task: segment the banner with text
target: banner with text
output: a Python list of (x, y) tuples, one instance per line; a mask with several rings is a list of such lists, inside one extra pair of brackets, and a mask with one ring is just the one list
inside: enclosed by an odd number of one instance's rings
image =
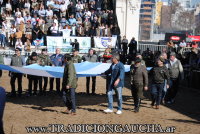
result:
[(94, 41), (96, 49), (97, 48), (106, 48), (110, 47), (111, 48), (115, 48), (117, 39), (117, 37), (94, 37)]
[(54, 37), (56, 36), (47, 36), (47, 48), (49, 53), (55, 53), (56, 48), (60, 48), (62, 52), (71, 52), (72, 50), (73, 49), (71, 44), (75, 41), (76, 38), (79, 43), (80, 53), (87, 53), (88, 51), (91, 47), (91, 38), (89, 37), (64, 37), (60, 36)]

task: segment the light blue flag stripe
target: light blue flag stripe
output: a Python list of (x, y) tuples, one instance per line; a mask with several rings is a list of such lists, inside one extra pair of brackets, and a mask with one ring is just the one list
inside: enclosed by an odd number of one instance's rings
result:
[[(21, 67), (17, 67), (5, 65), (0, 64), (0, 69), (3, 70), (7, 70), (13, 72), (21, 73), (26, 74), (39, 76), (52, 77), (61, 78), (63, 77), (64, 67), (57, 67), (45, 66), (41, 66), (37, 64), (33, 64), (28, 66)], [(77, 75), (77, 77), (84, 77), (95, 76), (99, 76), (109, 68), (111, 64), (109, 63), (97, 63), (83, 62), (81, 63), (76, 63), (74, 64), (76, 69)], [(130, 70), (130, 65), (125, 65), (125, 72), (129, 72)], [(151, 68), (152, 67), (148, 67), (147, 70), (149, 71)]]

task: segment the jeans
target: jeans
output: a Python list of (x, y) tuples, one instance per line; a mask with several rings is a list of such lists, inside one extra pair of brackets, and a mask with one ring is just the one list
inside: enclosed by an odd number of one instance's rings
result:
[(5, 47), (6, 39), (5, 35), (1, 34), (0, 35), (0, 43), (2, 47)]
[(119, 88), (115, 88), (109, 89), (107, 94), (108, 98), (108, 107), (109, 109), (113, 109), (113, 94), (114, 90), (115, 90), (117, 94), (118, 104), (118, 110), (122, 110), (122, 87), (117, 87)]
[(63, 100), (66, 106), (69, 110), (72, 110), (72, 112), (76, 112), (76, 103), (75, 92), (75, 88), (69, 88), (71, 89), (67, 89), (63, 90)]
[(4, 90), (1, 86), (0, 89), (0, 134), (4, 134), (3, 125), (3, 116), (4, 110), (6, 99), (6, 95), (5, 88)]
[(160, 104), (162, 97), (162, 93), (164, 89), (164, 83), (155, 83), (153, 84), (152, 85), (151, 93), (152, 95), (152, 104), (153, 106), (155, 102), (157, 104), (155, 105), (160, 105)]

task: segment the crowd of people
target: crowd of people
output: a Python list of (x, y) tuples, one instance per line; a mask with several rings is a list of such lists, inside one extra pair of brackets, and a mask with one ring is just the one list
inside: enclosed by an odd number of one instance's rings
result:
[[(113, 113), (113, 92), (115, 91), (117, 95), (118, 106), (116, 114), (122, 114), (123, 91), (125, 76), (124, 64), (130, 64), (130, 75), (131, 91), (134, 102), (134, 112), (139, 112), (141, 100), (144, 99), (143, 92), (150, 89), (152, 104), (151, 102), (152, 108), (159, 109), (160, 103), (167, 104), (174, 103), (179, 87), (180, 81), (184, 79), (184, 73), (182, 64), (189, 64), (195, 67), (200, 67), (200, 57), (197, 44), (192, 44), (192, 50), (189, 54), (182, 51), (182, 49), (188, 45), (183, 41), (176, 47), (172, 41), (168, 42), (168, 50), (166, 49), (159, 52), (153, 52), (148, 49), (142, 53), (138, 53), (137, 48), (137, 41), (133, 37), (129, 43), (125, 35), (122, 40), (118, 42), (118, 50), (116, 51), (109, 48), (105, 49), (104, 54), (100, 56), (91, 48), (88, 53), (82, 56), (79, 56), (79, 48), (75, 44), (72, 54), (61, 54), (61, 50), (57, 47), (55, 54), (49, 56), (46, 49), (42, 49), (41, 53), (32, 52), (26, 61), (24, 57), (21, 54), (23, 44), (26, 50), (30, 50), (30, 47), (33, 41), (38, 38), (43, 38), (46, 46), (46, 36), (48, 35), (55, 36), (62, 35), (62, 30), (66, 29), (70, 30), (70, 36), (105, 36), (120, 35), (120, 30), (117, 24), (117, 21), (112, 1), (102, 0), (71, 0), (54, 0), (42, 1), (33, 0), (29, 2), (29, 0), (8, 0), (6, 1), (0, 1), (1, 6), (0, 7), (5, 6), (5, 10), (1, 13), (2, 25), (2, 29), (0, 37), (2, 48), (9, 42), (10, 46), (15, 48), (15, 53), (11, 58), (11, 66), (15, 66), (20, 67), (37, 63), (41, 66), (64, 67), (63, 79), (59, 78), (50, 78), (41, 76), (27, 75), (28, 83), (28, 91), (26, 94), (27, 97), (40, 95), (45, 97), (48, 83), (50, 92), (54, 91), (54, 79), (57, 93), (62, 96), (68, 112), (75, 116), (76, 112), (76, 91), (78, 78), (76, 76), (76, 71), (73, 63), (78, 63), (86, 61), (91, 62), (95, 62), (112, 63), (109, 69), (101, 74), (106, 76), (106, 92), (108, 99), (108, 108), (104, 112), (109, 113)], [(22, 82), (24, 74), (13, 72), (9, 72), (11, 89), (11, 97), (21, 96), (23, 91)], [(86, 93), (89, 94), (95, 95), (96, 91), (96, 76), (86, 77)], [(6, 18), (12, 16), (16, 19), (12, 25)], [(15, 81), (17, 80), (18, 86), (18, 95), (16, 92)], [(0, 56), (0, 64), (3, 64), (2, 54)], [(147, 67), (152, 67), (152, 68), (148, 74)], [(92, 79), (92, 87), (90, 87), (90, 82)], [(1, 120), (0, 128), (3, 129)], [(6, 92), (4, 91), (0, 88), (0, 92)], [(4, 103), (0, 105), (4, 108)]]
[[(85, 36), (90, 37), (99, 36), (110, 37), (114, 35), (120, 36), (120, 29), (119, 29), (115, 12), (114, 4), (112, 1), (104, 0), (41, 0), (7, 0), (5, 1), (0, 1), (2, 10), (0, 17), (0, 24), (2, 27), (0, 37), (1, 42), (1, 47), (9, 46), (22, 49), (23, 47), (26, 51), (30, 51), (30, 46), (34, 40), (39, 39), (44, 39), (44, 43), (46, 46), (46, 36), (57, 36), (62, 35), (63, 30), (68, 30), (71, 36)], [(14, 21), (12, 22), (7, 18), (14, 17)]]
[[(163, 52), (155, 59), (154, 65), (149, 74), (152, 76), (153, 83), (151, 84), (152, 88), (152, 94), (154, 94), (154, 101), (156, 101), (156, 105), (159, 106), (160, 102), (166, 102), (170, 103), (174, 102), (175, 97), (178, 89), (179, 77), (182, 79), (184, 78), (183, 73), (183, 68), (181, 62), (176, 57), (176, 52), (170, 52), (170, 59), (168, 60), (167, 53)], [(70, 58), (70, 63), (78, 63), (86, 61), (93, 62), (99, 62), (100, 60), (106, 63), (113, 63), (113, 58), (116, 58), (119, 63), (120, 61), (120, 67), (116, 67), (121, 69), (121, 64), (123, 65), (120, 58), (120, 53), (114, 52), (109, 48), (106, 49), (104, 54), (102, 55), (100, 59), (93, 49), (90, 49), (86, 55), (80, 56), (78, 50), (73, 51), (72, 55), (66, 54), (64, 55), (60, 54), (61, 50), (57, 47), (55, 54), (49, 56), (46, 49), (42, 49), (41, 55), (34, 52), (30, 55), (26, 61), (25, 61), (24, 57), (20, 54), (20, 49), (16, 47), (15, 52), (16, 54), (12, 56), (11, 61), (11, 66), (21, 67), (25, 65), (29, 65), (37, 63), (42, 66), (65, 67), (69, 63), (65, 60), (68, 56), (68, 62)], [(146, 63), (142, 58), (142, 54), (137, 53), (134, 59), (131, 64), (130, 71), (131, 78), (132, 92), (134, 99), (136, 99), (134, 104), (138, 106), (142, 98), (143, 87), (146, 91), (148, 88), (148, 76), (147, 72)], [(39, 76), (27, 75), (28, 81), (28, 89), (27, 96), (46, 95), (47, 85), (49, 79), (49, 91), (52, 92), (53, 90), (54, 78), (50, 78)], [(15, 82), (18, 78), (18, 96), (22, 96), (22, 80), (23, 74), (13, 72), (9, 72), (11, 88), (11, 96), (16, 98), (16, 93)], [(105, 72), (106, 76), (106, 93), (108, 94), (111, 87), (110, 83), (117, 80), (112, 80), (112, 75), (117, 74), (123, 77), (119, 81), (124, 79), (124, 74), (120, 75), (119, 71), (115, 72), (111, 66), (110, 71)], [(89, 94), (95, 95), (96, 83), (96, 76), (93, 76), (92, 79), (92, 88), (91, 86), (92, 91), (90, 91), (90, 77), (86, 77), (86, 92), (89, 96)], [(60, 78), (56, 78), (56, 90), (59, 95), (61, 95), (63, 90), (64, 90), (66, 85), (65, 79), (69, 79), (64, 77), (62, 83)], [(166, 92), (169, 87), (173, 88), (170, 94), (174, 94), (169, 97), (165, 99), (163, 96), (166, 96)], [(33, 92), (32, 89), (32, 85), (34, 85)], [(123, 88), (123, 81), (121, 86)], [(165, 84), (165, 90), (163, 89)], [(152, 102), (153, 106), (155, 102)], [(163, 97), (162, 99), (158, 97)], [(111, 76), (108, 75), (111, 73)], [(39, 91), (36, 90), (39, 89)]]

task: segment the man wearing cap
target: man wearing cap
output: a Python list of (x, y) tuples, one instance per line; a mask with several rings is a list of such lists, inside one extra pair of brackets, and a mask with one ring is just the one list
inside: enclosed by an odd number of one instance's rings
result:
[(167, 93), (166, 99), (167, 103), (173, 103), (175, 98), (178, 91), (179, 85), (179, 80), (183, 80), (184, 78), (184, 74), (182, 65), (180, 61), (180, 59), (179, 61), (176, 57), (176, 54), (173, 52), (171, 52), (170, 57), (169, 66), (170, 82), (170, 87)]
[(141, 60), (139, 57), (137, 57), (134, 62), (134, 64), (132, 64), (130, 68), (131, 80), (131, 88), (132, 96), (134, 100), (134, 112), (139, 112), (140, 102), (141, 104), (141, 99), (143, 99), (143, 89), (146, 90), (148, 90), (148, 77), (147, 70), (145, 65), (142, 65)]
[(107, 97), (108, 95), (108, 108), (105, 110), (103, 111), (106, 113), (112, 113), (113, 111), (113, 93), (115, 89), (118, 99), (117, 97), (118, 101), (118, 106), (116, 114), (122, 114), (122, 88), (124, 87), (124, 83), (125, 69), (123, 63), (120, 62), (120, 58), (119, 54), (115, 54), (117, 53), (113, 54), (112, 59), (112, 64), (108, 70), (106, 71), (105, 72), (106, 75), (111, 74), (111, 78), (108, 88)]
[[(37, 95), (38, 82), (38, 78), (40, 77), (33, 75), (27, 75), (28, 81), (29, 79), (28, 88), (28, 96), (32, 96), (32, 83), (34, 83), (34, 91), (33, 95)], [(26, 65), (37, 64), (38, 64), (38, 60), (37, 53), (36, 52), (32, 52), (31, 56), (29, 56), (26, 62)]]
[(170, 78), (168, 69), (164, 65), (164, 59), (161, 55), (157, 60), (157, 65), (151, 69), (150, 73), (152, 77), (152, 87), (151, 91), (152, 99), (152, 104), (151, 104), (153, 108), (159, 109), (159, 107), (162, 97), (162, 91), (164, 90), (165, 80), (167, 80), (167, 89), (169, 86), (169, 78)]
[[(11, 72), (9, 72), (9, 76), (11, 77), (10, 83), (11, 85), (11, 91), (12, 89), (11, 94), (11, 96), (14, 97), (16, 96), (15, 86), (15, 82), (17, 78), (18, 80), (18, 93), (19, 97), (21, 96), (22, 92), (22, 78), (23, 74), (19, 73)], [(25, 60), (23, 56), (21, 56), (21, 52), (19, 51), (22, 51), (18, 48), (15, 49), (15, 54), (13, 55), (11, 59), (11, 63), (10, 65), (12, 66), (21, 67), (25, 65)]]
[[(56, 50), (56, 54), (54, 54), (50, 57), (52, 64), (52, 66), (59, 67), (63, 66), (63, 55), (61, 54), (60, 53), (61, 50), (58, 48)], [(60, 78), (56, 78), (56, 89), (59, 94), (60, 92)], [(53, 91), (54, 78), (50, 78), (50, 91)]]
[(138, 57), (141, 61), (141, 65), (147, 66), (146, 65), (146, 64), (142, 57), (143, 56), (139, 53), (137, 53), (136, 56), (137, 59)]
[[(97, 55), (94, 54), (94, 50), (93, 49), (89, 49), (89, 53), (88, 54), (83, 56), (83, 61), (93, 62), (97, 62), (98, 60), (98, 59)], [(92, 94), (95, 94), (96, 82), (96, 76), (92, 77)], [(89, 90), (90, 82), (90, 77), (86, 77), (86, 90), (87, 94), (90, 94)]]
[(73, 63), (81, 63), (81, 59), (82, 60), (80, 56), (78, 55), (79, 53), (79, 51), (75, 49), (73, 51), (72, 59)]
[[(47, 53), (47, 49), (42, 49), (41, 53), (42, 54), (38, 55), (39, 64), (42, 66), (48, 66), (52, 65), (52, 63), (50, 59), (50, 58)], [(46, 94), (46, 90), (48, 81), (48, 78), (46, 77), (39, 77), (39, 86), (40, 94), (44, 94), (45, 95)], [(42, 81), (44, 78), (44, 85), (42, 89)]]
[(64, 67), (63, 82), (62, 84), (63, 88), (63, 99), (65, 104), (67, 108), (67, 112), (73, 115), (77, 114), (76, 113), (76, 103), (75, 94), (75, 90), (77, 86), (77, 83), (76, 72), (74, 64), (73, 64), (71, 56), (68, 54), (66, 55), (65, 55), (64, 59), (66, 62), (65, 69)]

